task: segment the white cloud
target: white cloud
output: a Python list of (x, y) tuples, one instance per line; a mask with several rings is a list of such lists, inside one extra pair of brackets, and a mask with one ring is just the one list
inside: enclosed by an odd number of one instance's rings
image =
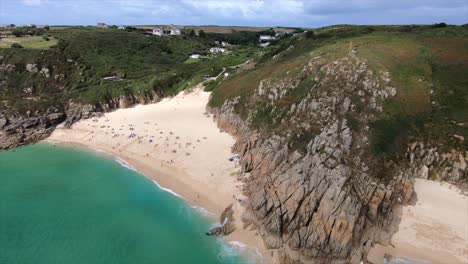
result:
[(468, 0), (462, 0), (21, 0), (19, 5), (16, 0), (0, 0), (0, 23), (18, 23), (93, 24), (99, 21), (103, 21), (114, 24), (154, 24), (163, 23), (186, 24), (256, 25), (263, 26), (267, 25), (306, 26), (317, 26), (341, 23), (360, 24), (434, 23), (442, 21), (459, 24), (468, 22)]
[(40, 5), (46, 4), (50, 1), (46, 0), (22, 0), (22, 3), (27, 6), (42, 6)]

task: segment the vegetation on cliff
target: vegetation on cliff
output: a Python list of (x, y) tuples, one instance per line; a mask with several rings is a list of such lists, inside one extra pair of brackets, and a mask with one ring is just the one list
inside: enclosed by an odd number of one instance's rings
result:
[[(218, 108), (228, 99), (240, 96), (240, 103), (236, 108), (241, 117), (246, 118), (254, 113), (251, 120), (252, 127), (279, 134), (285, 131), (279, 122), (293, 104), (300, 103), (318, 80), (305, 77), (302, 71), (311, 58), (321, 56), (330, 61), (350, 55), (354, 48), (356, 57), (364, 59), (375, 72), (384, 73), (381, 78), (391, 80), (391, 85), (395, 88), (396, 96), (386, 99), (378, 119), (368, 124), (362, 124), (356, 116), (351, 115), (347, 116), (353, 129), (358, 130), (364, 126), (370, 126), (373, 131), (372, 143), (375, 154), (394, 159), (402, 155), (410, 138), (417, 138), (438, 142), (443, 148), (467, 148), (468, 141), (460, 141), (460, 136), (468, 139), (468, 74), (468, 26), (442, 26), (438, 24), (431, 26), (331, 26), (317, 30), (312, 34), (305, 33), (286, 40), (280, 43), (261, 58), (256, 68), (236, 75), (223, 82), (215, 89), (210, 105)], [(253, 100), (255, 90), (263, 80), (277, 81), (287, 78), (298, 87), (274, 103), (259, 103)], [(292, 146), (302, 146), (301, 141), (311, 138), (314, 134), (304, 135), (295, 130), (298, 137), (292, 139)], [(363, 108), (360, 98), (364, 95), (350, 94), (351, 103), (359, 108)]]
[(234, 47), (232, 52), (224, 56), (212, 57), (190, 64), (184, 63), (190, 55), (195, 53), (206, 54), (209, 47), (213, 45), (211, 38), (202, 38), (188, 35), (165, 37), (148, 36), (137, 32), (112, 29), (78, 28), (66, 28), (64, 29), (53, 29), (46, 32), (52, 38), (47, 41), (38, 37), (16, 38), (23, 43), (43, 42), (53, 46), (48, 49), (34, 49), (25, 44), (23, 49), (15, 49), (7, 47), (0, 49), (0, 79), (2, 80), (0, 92), (0, 110), (6, 115), (23, 115), (28, 111), (34, 112), (44, 110), (47, 106), (61, 108), (70, 100), (84, 103), (105, 104), (120, 96), (148, 97), (150, 101), (155, 95), (162, 96), (173, 95), (189, 86), (193, 86), (203, 80), (204, 76), (215, 76), (223, 67), (242, 63), (256, 54), (255, 48)]

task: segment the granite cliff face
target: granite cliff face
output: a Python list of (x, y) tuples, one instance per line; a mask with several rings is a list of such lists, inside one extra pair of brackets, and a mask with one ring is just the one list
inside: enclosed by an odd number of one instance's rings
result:
[[(249, 198), (248, 207), (243, 217), (244, 225), (254, 225), (263, 238), (266, 246), (271, 249), (275, 260), (280, 263), (357, 263), (365, 259), (368, 251), (374, 243), (387, 244), (394, 230), (389, 230), (397, 206), (407, 204), (413, 196), (414, 177), (428, 177), (430, 169), (440, 171), (441, 178), (453, 179), (467, 173), (463, 153), (454, 153), (449, 156), (438, 154), (436, 147), (426, 151), (423, 142), (409, 145), (405, 156), (396, 161), (379, 159), (374, 153), (370, 143), (371, 133), (368, 125), (380, 115), (384, 100), (395, 95), (397, 90), (392, 84), (387, 72), (376, 73), (369, 68), (364, 60), (349, 55), (333, 61), (319, 57), (311, 59), (296, 76), (289, 74), (281, 77), (262, 80), (247, 105), (248, 112), (242, 118), (239, 113), (240, 103), (245, 101), (238, 97), (227, 100), (221, 108), (209, 109), (214, 115), (219, 127), (235, 136), (237, 140), (233, 150), (240, 154), (245, 195)], [(259, 113), (265, 114), (264, 108), (270, 118), (262, 129), (255, 126)], [(286, 100), (299, 92), (303, 99), (298, 103), (289, 104), (285, 107), (278, 103)], [(457, 157), (458, 166), (449, 161), (451, 157)], [(270, 124), (275, 125), (275, 129), (268, 128)]]
[(85, 104), (71, 101), (66, 105), (64, 110), (61, 110), (57, 107), (52, 107), (43, 112), (36, 111), (35, 113), (27, 112), (25, 116), (18, 115), (6, 117), (0, 113), (0, 150), (37, 142), (46, 138), (52, 133), (56, 126), (62, 123), (64, 126), (69, 127), (74, 123), (80, 120), (98, 116), (105, 112), (120, 108), (127, 108), (139, 103), (142, 104), (159, 101), (161, 97), (157, 94), (152, 97), (142, 96), (121, 96), (108, 100), (110, 101), (94, 104)]

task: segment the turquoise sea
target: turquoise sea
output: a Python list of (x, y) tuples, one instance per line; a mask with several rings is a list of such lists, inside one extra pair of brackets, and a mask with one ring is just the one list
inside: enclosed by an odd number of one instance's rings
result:
[(181, 199), (157, 187), (153, 182), (142, 175), (121, 165), (112, 158), (88, 151), (42, 143), (9, 151), (0, 152), (0, 264), (29, 263), (39, 264), (104, 263), (166, 264), (177, 263), (247, 263), (247, 258), (234, 247), (218, 238), (208, 237), (204, 234), (212, 224), (197, 211)]

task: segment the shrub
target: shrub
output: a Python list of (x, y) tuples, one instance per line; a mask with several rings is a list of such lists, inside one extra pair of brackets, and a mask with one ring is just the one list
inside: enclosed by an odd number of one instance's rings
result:
[(199, 37), (205, 38), (206, 37), (206, 33), (202, 30), (200, 30), (199, 33)]
[(432, 25), (432, 28), (440, 28), (447, 27), (447, 24), (443, 22), (441, 23), (436, 23)]
[(17, 43), (13, 43), (11, 46), (11, 48), (23, 48), (23, 46)]
[(46, 41), (47, 41), (51, 40), (46, 36), (42, 36), (42, 39)]
[(314, 31), (308, 31), (305, 33), (305, 37), (308, 38), (314, 38), (315, 34)]

